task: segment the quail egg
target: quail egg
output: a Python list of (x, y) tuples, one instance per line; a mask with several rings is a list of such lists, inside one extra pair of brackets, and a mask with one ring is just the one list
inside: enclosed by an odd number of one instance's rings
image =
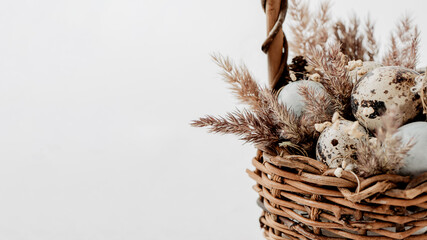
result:
[(381, 115), (390, 107), (395, 106), (402, 112), (401, 117), (403, 124), (416, 117), (422, 110), (422, 106), (420, 96), (416, 93), (411, 92), (411, 87), (415, 86), (415, 79), (419, 74), (412, 70), (402, 67), (395, 67), (389, 66), (374, 69), (357, 81), (353, 89), (351, 97), (351, 104), (353, 114), (359, 122), (370, 130), (374, 130), (381, 125)]
[(366, 61), (361, 63), (362, 66), (357, 67), (350, 71), (349, 70), (349, 75), (350, 79), (353, 83), (354, 84), (366, 74), (371, 71), (375, 69), (383, 66), (382, 64), (372, 61)]
[[(345, 120), (336, 120), (332, 125), (328, 127), (320, 134), (316, 147), (316, 156), (317, 160), (325, 163), (331, 168), (335, 168), (340, 167), (343, 160), (348, 159), (356, 160), (357, 158), (356, 152), (358, 144), (364, 139), (367, 134), (366, 130), (356, 122)], [(353, 134), (356, 132), (361, 134)]]

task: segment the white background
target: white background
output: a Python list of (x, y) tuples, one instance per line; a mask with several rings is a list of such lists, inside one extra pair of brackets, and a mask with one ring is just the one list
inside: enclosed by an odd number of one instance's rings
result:
[[(102, 239), (109, 240), (122, 239), (165, 240), (210, 239), (214, 240), (263, 239), (258, 224), (260, 210), (255, 203), (257, 195), (250, 187), (255, 183), (244, 173), (256, 151), (251, 145), (244, 145), (233, 136), (210, 135), (203, 129), (189, 128), (190, 121), (206, 114), (220, 114), (234, 110), (238, 103), (217, 74), (219, 70), (211, 60), (208, 54), (218, 52), (246, 63), (260, 83), (266, 83), (266, 57), (259, 50), (265, 35), (265, 18), (259, 1), (235, 0), (199, 1), (132, 0), (14, 1), (1, 0), (0, 8), (0, 239), (15, 240)], [(334, 16), (343, 17), (354, 12), (364, 18), (369, 11), (377, 24), (377, 36), (385, 48), (391, 30), (396, 20), (406, 12), (412, 14), (422, 31), (421, 66), (427, 65), (426, 38), (427, 20), (425, 0), (360, 0), (356, 1), (336, 0), (333, 10)]]

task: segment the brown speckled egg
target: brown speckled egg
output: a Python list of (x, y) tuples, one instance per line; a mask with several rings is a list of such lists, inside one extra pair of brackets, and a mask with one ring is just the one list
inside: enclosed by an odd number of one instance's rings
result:
[[(339, 167), (344, 159), (351, 159), (356, 160), (357, 157), (356, 152), (357, 146), (364, 137), (360, 138), (356, 138), (352, 137), (348, 133), (352, 126), (353, 122), (346, 120), (337, 120), (340, 122), (335, 123), (331, 126), (326, 128), (320, 135), (316, 147), (316, 156), (317, 160), (325, 163), (331, 168), (335, 168)], [(367, 132), (362, 126), (358, 125), (357, 130), (361, 132), (365, 136), (367, 136)]]
[(379, 127), (381, 122), (381, 116), (389, 107), (396, 106), (401, 110), (402, 125), (417, 116), (422, 110), (422, 106), (420, 96), (410, 90), (415, 84), (415, 79), (419, 74), (412, 70), (402, 67), (397, 67), (389, 66), (377, 68), (367, 74), (356, 83), (352, 91), (351, 102), (353, 114), (360, 123), (365, 126), (371, 131)]

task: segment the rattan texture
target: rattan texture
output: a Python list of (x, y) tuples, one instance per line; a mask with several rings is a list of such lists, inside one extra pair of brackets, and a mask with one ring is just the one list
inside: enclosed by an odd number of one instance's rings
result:
[(415, 178), (391, 174), (379, 175), (364, 179), (357, 176), (350, 172), (343, 171), (341, 177), (334, 176), (335, 169), (330, 169), (324, 164), (314, 159), (297, 155), (272, 156), (259, 150), (252, 162), (255, 167), (255, 171), (247, 170), (249, 176), (258, 183), (253, 187), (260, 195), (258, 202), (263, 211), (260, 221), (266, 239), (271, 240), (298, 239), (358, 239), (363, 240), (382, 239), (427, 239), (427, 233), (424, 233), (427, 228), (427, 172)]
[[(352, 239), (363, 240), (408, 239), (427, 240), (427, 173), (414, 178), (408, 176), (392, 175), (379, 175), (364, 179), (351, 172), (344, 171), (340, 174), (336, 174), (336, 169), (329, 169), (327, 165), (308, 157), (297, 155), (276, 155), (259, 150), (252, 162), (255, 167), (254, 171), (247, 170), (250, 177), (257, 182), (253, 189), (259, 193), (258, 203), (263, 210), (260, 223), (264, 231), (265, 238), (269, 240), (300, 239), (322, 240), (327, 239)], [(287, 84), (289, 77), (289, 71), (287, 63), (289, 51), (286, 37), (283, 33), (283, 45), (281, 51), (270, 51), (270, 45), (282, 29), (288, 6), (288, 0), (280, 0), (280, 8), (274, 26), (268, 30), (268, 35), (261, 48), (265, 53), (280, 54), (280, 67), (270, 83), (270, 88), (274, 91)], [(266, 10), (267, 0), (261, 0), (261, 4), (267, 15), (272, 13)]]

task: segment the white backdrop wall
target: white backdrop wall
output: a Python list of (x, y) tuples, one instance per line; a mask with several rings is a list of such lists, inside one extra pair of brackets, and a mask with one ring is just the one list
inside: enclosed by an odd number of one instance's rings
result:
[[(222, 114), (236, 108), (237, 102), (218, 75), (218, 69), (208, 55), (217, 51), (240, 61), (244, 61), (260, 83), (266, 84), (266, 58), (259, 49), (265, 34), (265, 20), (259, 1), (236, 0), (230, 1), (101, 0), (49, 1), (16, 0), (0, 2), (0, 239), (17, 240), (98, 239), (106, 240), (133, 239), (156, 240), (170, 239), (181, 240), (196, 239), (211, 240), (262, 239), (258, 221), (260, 210), (255, 203), (257, 195), (251, 188), (254, 182), (244, 173), (256, 151), (251, 145), (244, 145), (233, 136), (209, 135), (205, 130), (188, 127), (190, 121), (206, 114)], [(421, 66), (427, 65), (425, 0), (362, 0), (354, 1), (336, 0), (333, 9), (335, 17), (344, 17), (354, 12), (364, 17), (369, 12), (377, 24), (377, 37), (385, 43), (396, 20), (406, 12), (412, 14), (422, 33)]]

